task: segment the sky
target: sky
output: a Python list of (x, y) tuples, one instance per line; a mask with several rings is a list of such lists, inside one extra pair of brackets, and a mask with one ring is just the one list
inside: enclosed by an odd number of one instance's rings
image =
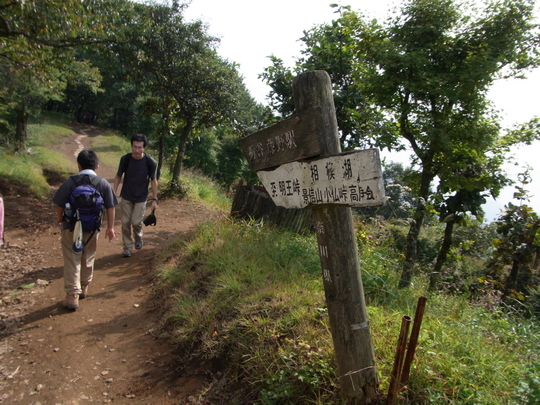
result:
[[(199, 19), (208, 24), (208, 33), (221, 39), (217, 52), (228, 61), (237, 63), (245, 84), (254, 99), (260, 103), (267, 104), (266, 98), (271, 88), (257, 77), (271, 64), (268, 56), (273, 55), (283, 60), (286, 66), (292, 67), (296, 58), (300, 56), (301, 44), (299, 40), (305, 31), (316, 25), (330, 22), (338, 17), (330, 6), (333, 0), (192, 0), (184, 14), (187, 20)], [(540, 116), (540, 103), (536, 100), (540, 86), (540, 68), (528, 73), (526, 80), (509, 80), (498, 82), (493, 86), (489, 94), (501, 116), (503, 128), (509, 128), (515, 124), (525, 122), (536, 116)], [(529, 204), (540, 214), (540, 141), (531, 146), (519, 148), (516, 152), (520, 166), (508, 165), (504, 167), (514, 179), (522, 170), (523, 165), (528, 164), (533, 168), (532, 174), (533, 182), (526, 187), (532, 197)], [(390, 11), (401, 4), (396, 0), (350, 0), (341, 4), (350, 5), (354, 11), (359, 11), (382, 22), (390, 15)], [(492, 221), (510, 200), (517, 205), (517, 200), (511, 200), (515, 188), (509, 187), (503, 191), (496, 201), (489, 199), (484, 208), (486, 212), (486, 220)], [(398, 154), (382, 152), (382, 157), (389, 161), (394, 161), (409, 164), (409, 154), (405, 153)]]

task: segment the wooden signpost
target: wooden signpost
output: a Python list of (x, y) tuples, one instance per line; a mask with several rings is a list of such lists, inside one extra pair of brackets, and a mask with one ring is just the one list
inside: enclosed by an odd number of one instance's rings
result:
[(330, 78), (325, 71), (315, 71), (302, 74), (294, 79), (293, 87), (296, 115), (239, 141), (252, 169), (256, 171), (277, 205), (288, 207), (307, 207), (312, 209), (320, 256), (325, 294), (338, 369), (340, 389), (344, 399), (355, 404), (368, 404), (374, 401), (377, 394), (378, 380), (361, 278), (351, 206), (364, 206), (383, 205), (384, 191), (378, 151), (373, 149), (342, 154), (339, 139)]

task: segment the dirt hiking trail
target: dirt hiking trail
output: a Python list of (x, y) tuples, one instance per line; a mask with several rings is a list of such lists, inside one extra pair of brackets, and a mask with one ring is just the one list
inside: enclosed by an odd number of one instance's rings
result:
[[(129, 258), (121, 257), (122, 245), (118, 209), (115, 223), (116, 238), (111, 244), (106, 240), (103, 232), (99, 239), (94, 276), (87, 298), (81, 300), (77, 311), (66, 310), (61, 304), (64, 297), (62, 271), (63, 264), (60, 243), (60, 228), (55, 223), (55, 207), (50, 201), (37, 201), (28, 196), (24, 189), (0, 179), (0, 190), (4, 196), (6, 249), (0, 249), (0, 404), (49, 405), (74, 405), (96, 403), (131, 404), (176, 404), (199, 403), (193, 395), (204, 385), (204, 374), (181, 375), (180, 365), (175, 363), (174, 349), (165, 341), (157, 337), (157, 310), (160, 303), (152, 297), (152, 284), (148, 275), (157, 253), (179, 235), (191, 232), (203, 221), (217, 218), (219, 214), (193, 202), (162, 199), (156, 212), (157, 226), (144, 227), (144, 247)], [(77, 172), (75, 156), (81, 148), (90, 148), (90, 137), (99, 136), (98, 128), (78, 125), (60, 148), (73, 164), (73, 173)], [(112, 183), (116, 168), (101, 164), (97, 173)], [(64, 179), (57, 179), (55, 190)]]

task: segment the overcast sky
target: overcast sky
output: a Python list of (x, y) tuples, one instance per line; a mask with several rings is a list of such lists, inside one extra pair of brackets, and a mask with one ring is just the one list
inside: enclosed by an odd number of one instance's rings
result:
[[(252, 96), (259, 102), (265, 104), (270, 88), (261, 81), (258, 77), (270, 63), (269, 56), (274, 55), (282, 59), (287, 66), (292, 66), (296, 57), (300, 55), (301, 44), (299, 40), (305, 31), (316, 25), (330, 22), (337, 17), (330, 5), (334, 1), (328, 0), (231, 0), (193, 0), (184, 14), (188, 20), (200, 19), (208, 24), (210, 34), (221, 39), (218, 51), (222, 57), (239, 64), (239, 69)], [(528, 75), (528, 80), (514, 80), (496, 83), (489, 94), (503, 118), (503, 127), (509, 127), (517, 123), (528, 121), (535, 116), (540, 116), (538, 93), (540, 89), (540, 68)], [(353, 10), (362, 12), (367, 16), (383, 21), (390, 15), (389, 11), (401, 3), (393, 0), (352, 0), (341, 4), (350, 5)], [(540, 214), (540, 158), (534, 154), (540, 154), (540, 143), (532, 147), (522, 148), (518, 151), (521, 163), (527, 163), (534, 168), (533, 178), (539, 178), (527, 187), (533, 194), (538, 194), (530, 201), (533, 208)], [(512, 197), (513, 187), (503, 192), (496, 202), (490, 201), (485, 207), (487, 219), (492, 220)], [(387, 160), (399, 161), (407, 164), (408, 160), (407, 155), (384, 154)], [(519, 168), (509, 166), (508, 170), (515, 175), (520, 172)]]

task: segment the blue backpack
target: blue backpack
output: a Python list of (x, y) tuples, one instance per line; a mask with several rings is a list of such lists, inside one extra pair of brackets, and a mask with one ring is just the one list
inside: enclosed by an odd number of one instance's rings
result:
[(94, 176), (92, 180), (89, 175), (82, 176), (70, 176), (76, 185), (75, 189), (70, 193), (69, 198), (72, 214), (69, 219), (70, 223), (70, 229), (73, 231), (76, 222), (80, 220), (83, 232), (90, 232), (94, 233), (99, 231), (101, 224), (103, 215), (104, 203), (102, 195), (96, 188), (102, 179), (98, 176)]

